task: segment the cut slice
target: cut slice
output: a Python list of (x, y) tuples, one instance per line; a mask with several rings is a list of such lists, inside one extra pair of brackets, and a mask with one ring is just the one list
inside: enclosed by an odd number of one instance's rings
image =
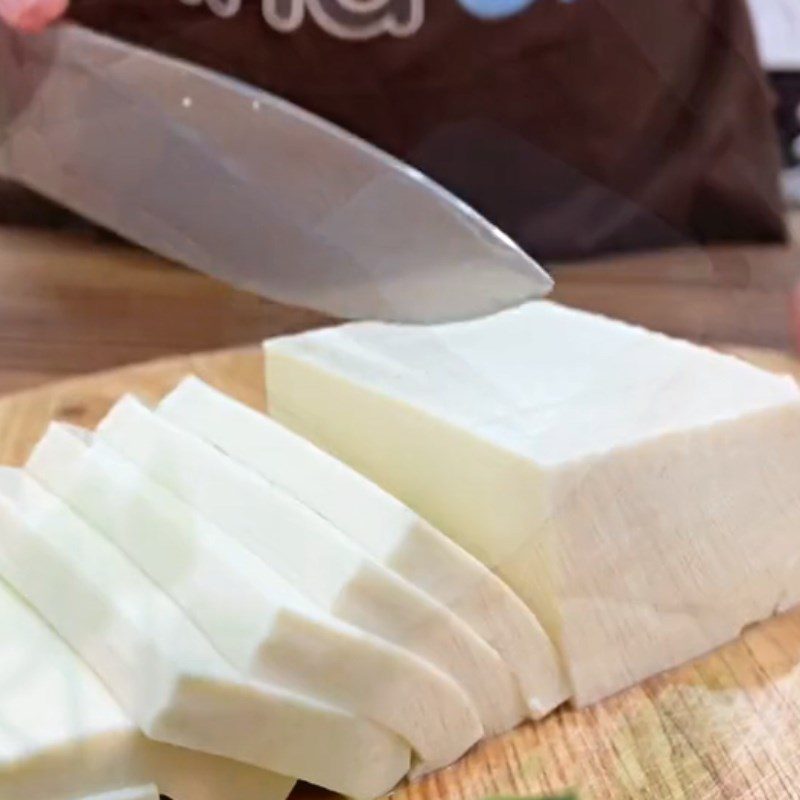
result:
[[(421, 769), (434, 769), (453, 762), (481, 736), (481, 726), (468, 697), (450, 677), (407, 651), (325, 614), (246, 548), (227, 535), (88, 431), (66, 426), (53, 426), (39, 445), (31, 469), (37, 479), (122, 550), (179, 605), (234, 667), (258, 680), (265, 680), (366, 717), (405, 737), (422, 759)], [(112, 413), (110, 422), (153, 416), (140, 402), (130, 398), (121, 402)]]
[(600, 317), (539, 300), (481, 320), (425, 327), (362, 323), (266, 342), (269, 410), (276, 418), (379, 483), (492, 568), (527, 602), (563, 651), (579, 704), (593, 701), (722, 644), (798, 592), (787, 579), (787, 566), (796, 561), (800, 474), (800, 393), (791, 379), (768, 374), (734, 358)]
[(18, 591), (87, 662), (146, 735), (156, 740), (225, 757), (297, 777), (355, 797), (372, 797), (385, 793), (405, 774), (409, 765), (409, 749), (402, 739), (377, 725), (295, 693), (245, 680), (224, 660), (174, 603), (114, 546), (20, 470), (0, 469), (0, 530), (0, 576)]
[(75, 800), (97, 794), (108, 800), (117, 794), (105, 795), (121, 786), (155, 783), (174, 800), (285, 800), (295, 781), (232, 761), (152, 741), (145, 738), (89, 668), (20, 596), (0, 579), (0, 795), (5, 800)]
[(566, 699), (570, 689), (555, 649), (533, 612), (489, 569), (398, 500), (359, 473), (277, 422), (193, 377), (185, 379), (156, 409), (159, 415), (205, 439), (236, 460), (289, 493), (337, 527), (373, 557), (446, 605), (496, 650), (517, 677), (532, 717), (541, 717)]
[(95, 795), (84, 799), (86, 800), (160, 800), (160, 793), (157, 787), (152, 785), (127, 788)]
[(153, 477), (255, 553), (305, 595), (331, 614), (406, 648), (429, 661), (453, 677), (471, 698), (488, 734), (501, 733), (515, 726), (527, 712), (515, 680), (499, 656), (458, 617), (420, 590), (361, 551), (335, 527), (295, 499), (201, 439), (151, 412), (134, 414), (130, 403), (98, 426), (98, 435)]

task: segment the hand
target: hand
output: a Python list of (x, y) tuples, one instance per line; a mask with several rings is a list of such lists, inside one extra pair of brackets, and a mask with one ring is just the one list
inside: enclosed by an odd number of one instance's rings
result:
[(36, 32), (41, 30), (64, 14), (68, 6), (69, 0), (0, 0), (0, 19), (13, 28), (27, 32)]

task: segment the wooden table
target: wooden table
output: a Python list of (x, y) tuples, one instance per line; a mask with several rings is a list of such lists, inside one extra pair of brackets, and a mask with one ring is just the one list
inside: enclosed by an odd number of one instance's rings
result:
[[(326, 322), (320, 314), (276, 305), (130, 248), (52, 234), (0, 230), (0, 394), (29, 387), (57, 378), (95, 371), (167, 355), (214, 349), (255, 342), (272, 334), (298, 330)], [(788, 348), (790, 344), (788, 304), (789, 291), (800, 278), (800, 246), (679, 251), (632, 256), (553, 268), (558, 284), (554, 297), (568, 304), (597, 311), (691, 339)]]

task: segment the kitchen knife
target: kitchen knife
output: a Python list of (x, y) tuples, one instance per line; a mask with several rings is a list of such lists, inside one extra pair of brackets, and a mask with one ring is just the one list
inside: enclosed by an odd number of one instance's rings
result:
[(270, 94), (205, 69), (100, 35), (74, 24), (61, 24), (38, 36), (26, 36), (0, 29), (0, 169), (4, 174), (155, 253), (280, 302), (315, 308), (340, 317), (423, 322), (478, 316), (548, 293), (553, 283), (547, 274), (505, 235), (462, 202), (417, 171), (329, 123)]

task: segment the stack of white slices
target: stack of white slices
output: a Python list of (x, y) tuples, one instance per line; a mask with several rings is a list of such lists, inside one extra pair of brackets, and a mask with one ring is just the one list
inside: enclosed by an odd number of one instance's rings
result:
[(268, 394), (271, 413), (299, 434), (190, 377), (152, 409), (130, 396), (122, 398), (93, 432), (54, 422), (22, 469), (0, 468), (0, 796), (6, 800), (150, 800), (163, 791), (175, 800), (283, 800), (297, 777), (354, 798), (377, 798), (403, 780), (451, 764), (479, 740), (543, 716), (570, 697), (578, 704), (593, 701), (734, 638), (744, 626), (796, 602), (800, 590), (800, 393), (794, 383), (716, 353), (603, 319), (540, 301), (478, 321), (422, 328), (359, 323), (266, 342)]

